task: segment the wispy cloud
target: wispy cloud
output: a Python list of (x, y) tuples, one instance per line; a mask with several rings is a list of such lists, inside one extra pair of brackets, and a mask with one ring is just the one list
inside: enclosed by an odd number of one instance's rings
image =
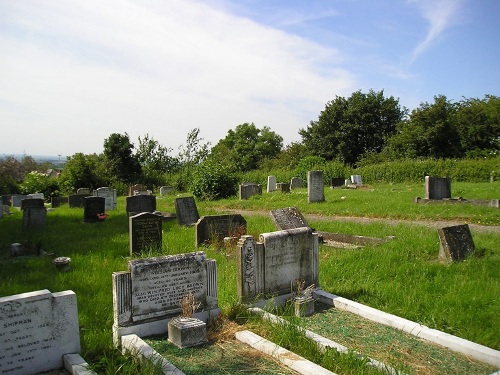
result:
[(429, 26), (424, 40), (413, 49), (411, 62), (413, 62), (434, 43), (435, 40), (447, 29), (459, 21), (459, 14), (464, 2), (463, 0), (410, 0), (409, 3), (415, 5), (429, 24)]

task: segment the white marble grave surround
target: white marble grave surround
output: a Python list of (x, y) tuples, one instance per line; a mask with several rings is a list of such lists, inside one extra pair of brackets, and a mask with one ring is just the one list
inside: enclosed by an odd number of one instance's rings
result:
[(192, 316), (206, 322), (213, 317), (219, 314), (217, 291), (217, 270), (215, 260), (207, 259), (204, 251), (151, 258), (134, 260), (129, 262), (129, 272), (113, 272), (113, 294), (114, 316), (113, 334), (115, 345), (119, 345), (121, 336), (133, 333), (143, 337), (167, 333), (167, 324), (170, 319), (179, 315), (181, 311), (179, 303), (182, 296), (190, 291), (194, 294), (196, 302), (201, 303), (200, 310)]
[(63, 355), (80, 352), (80, 342), (76, 296), (75, 292), (67, 291), (52, 293), (46, 289), (32, 292), (14, 295), (0, 298), (0, 373), (14, 375), (28, 374), (63, 368)]

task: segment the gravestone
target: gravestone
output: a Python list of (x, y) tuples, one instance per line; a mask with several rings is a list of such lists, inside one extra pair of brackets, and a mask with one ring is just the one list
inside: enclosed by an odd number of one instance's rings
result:
[(256, 299), (276, 297), (275, 301), (279, 304), (280, 296), (289, 297), (292, 292), (292, 285), (298, 280), (303, 280), (305, 288), (311, 285), (318, 285), (318, 235), (309, 227), (300, 228), (261, 234), (258, 242), (250, 235), (242, 236), (237, 245), (237, 259), (238, 275), (237, 286), (239, 299), (243, 302), (256, 302)]
[(23, 210), (28, 207), (45, 207), (44, 205), (44, 201), (43, 199), (35, 198), (28, 198), (21, 200), (21, 210)]
[(90, 195), (91, 191), (89, 188), (78, 188), (77, 190), (77, 194), (80, 195), (88, 195), (86, 196)]
[(4, 205), (0, 205), (0, 218), (3, 218), (4, 210)]
[(39, 199), (44, 200), (45, 198), (43, 193), (35, 193), (31, 194), (28, 194), (27, 197), (29, 199)]
[(129, 191), (128, 195), (130, 196), (134, 196), (136, 191), (144, 191), (146, 189), (144, 185), (140, 184), (136, 184), (134, 185), (129, 187)]
[(31, 374), (63, 368), (63, 355), (76, 353), (80, 352), (80, 342), (76, 296), (74, 292), (68, 291), (53, 293), (47, 290), (34, 291), (0, 298), (0, 374), (19, 375)]
[(68, 204), (69, 202), (69, 198), (67, 197), (52, 197), (51, 200), (51, 207), (54, 208), (60, 207), (61, 205)]
[(471, 233), (468, 224), (452, 226), (438, 229), (438, 233), (440, 240), (440, 245), (439, 258), (444, 261), (450, 262), (463, 260), (474, 253), (475, 247)]
[(116, 210), (117, 208), (117, 194), (116, 189), (112, 189), (107, 187), (102, 187), (95, 190), (93, 195), (99, 197), (104, 197), (105, 199), (105, 209), (108, 210)]
[(163, 186), (161, 187), (160, 188), (160, 195), (162, 196), (167, 195), (173, 192), (174, 190), (174, 188), (170, 186)]
[(450, 199), (451, 197), (451, 178), (445, 177), (445, 178), (425, 176), (425, 199), (435, 200)]
[(148, 212), (152, 213), (156, 211), (156, 195), (136, 195), (134, 196), (130, 196), (126, 197), (126, 211), (129, 216), (144, 212)]
[(295, 189), (299, 189), (303, 187), (303, 183), (301, 178), (297, 177), (292, 177), (290, 184), (290, 188), (291, 190)]
[(84, 197), (84, 222), (89, 222), (87, 223), (95, 222), (99, 221), (98, 215), (105, 214), (105, 197), (88, 196), (90, 197)]
[(284, 193), (289, 193), (290, 191), (290, 184), (286, 183), (277, 183), (276, 185), (277, 191)]
[(295, 207), (289, 207), (270, 211), (271, 219), (280, 230), (296, 229), (297, 228), (309, 227), (309, 226), (304, 217), (299, 210)]
[(268, 193), (276, 190), (276, 176), (268, 176), (267, 185), (267, 191)]
[(159, 215), (147, 212), (143, 212), (133, 216), (129, 217), (129, 231), (130, 253), (131, 256), (139, 254), (143, 251), (157, 250), (161, 250), (162, 246), (162, 226), (163, 218)]
[(227, 215), (220, 215), (204, 216), (197, 221), (195, 225), (195, 233), (196, 245), (197, 247), (213, 241), (223, 241), (224, 237), (239, 237), (243, 234), (246, 234), (246, 220), (239, 214), (231, 214)]
[(198, 211), (194, 198), (195, 197), (183, 197), (175, 199), (175, 206), (177, 218), (179, 225), (186, 225), (184, 226), (194, 225), (198, 221), (200, 217)]
[(324, 180), (323, 171), (308, 171), (307, 179), (308, 189), (308, 202), (310, 203), (317, 202), (321, 202), (325, 201), (324, 190)]
[(44, 207), (25, 207), (23, 211), (23, 230), (34, 230), (43, 229), (46, 227), (46, 223), (47, 209)]
[(5, 205), (11, 206), (11, 195), (2, 195), (1, 198), (1, 202), (4, 206)]
[(11, 195), (11, 206), (17, 208), (21, 208), (21, 202), (23, 199), (27, 199), (28, 197), (27, 195), (13, 194), (15, 195)]
[(362, 177), (359, 175), (351, 175), (351, 183), (357, 186), (361, 186), (362, 184)]
[(167, 333), (167, 322), (181, 313), (180, 302), (181, 298), (188, 293), (192, 292), (199, 307), (193, 316), (206, 322), (219, 314), (217, 291), (217, 270), (215, 260), (207, 259), (205, 253), (201, 252), (189, 253), (134, 260), (128, 261), (128, 272), (113, 272), (113, 299), (114, 315), (113, 336), (115, 344), (119, 344), (121, 336), (133, 333), (143, 337)]
[(84, 199), (89, 196), (81, 194), (77, 194), (75, 195), (70, 195), (68, 198), (68, 204), (70, 208), (79, 208), (84, 207)]
[(331, 178), (330, 186), (333, 187), (341, 187), (345, 185), (345, 181), (346, 181), (343, 177), (339, 177), (337, 178)]
[(239, 185), (239, 198), (240, 200), (244, 200), (250, 198), (251, 196), (258, 195), (262, 195), (262, 186), (254, 183), (244, 183)]

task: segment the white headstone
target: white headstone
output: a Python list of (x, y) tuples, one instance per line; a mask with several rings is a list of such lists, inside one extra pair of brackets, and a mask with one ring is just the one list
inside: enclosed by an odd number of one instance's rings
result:
[(268, 176), (267, 185), (267, 191), (268, 193), (276, 190), (276, 176)]
[(106, 211), (111, 210), (116, 210), (117, 208), (117, 194), (116, 189), (114, 189), (106, 187), (102, 187), (95, 190), (93, 195), (99, 197), (104, 197), (105, 199), (105, 209)]
[(323, 171), (308, 171), (307, 179), (308, 183), (308, 203), (317, 202), (321, 202), (325, 201), (324, 190), (324, 180)]

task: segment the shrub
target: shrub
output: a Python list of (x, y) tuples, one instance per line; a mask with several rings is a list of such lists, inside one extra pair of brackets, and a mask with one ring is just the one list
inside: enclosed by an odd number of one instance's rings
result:
[(227, 167), (211, 162), (205, 162), (197, 167), (194, 172), (191, 184), (192, 193), (196, 198), (204, 200), (214, 200), (236, 196), (238, 179)]

